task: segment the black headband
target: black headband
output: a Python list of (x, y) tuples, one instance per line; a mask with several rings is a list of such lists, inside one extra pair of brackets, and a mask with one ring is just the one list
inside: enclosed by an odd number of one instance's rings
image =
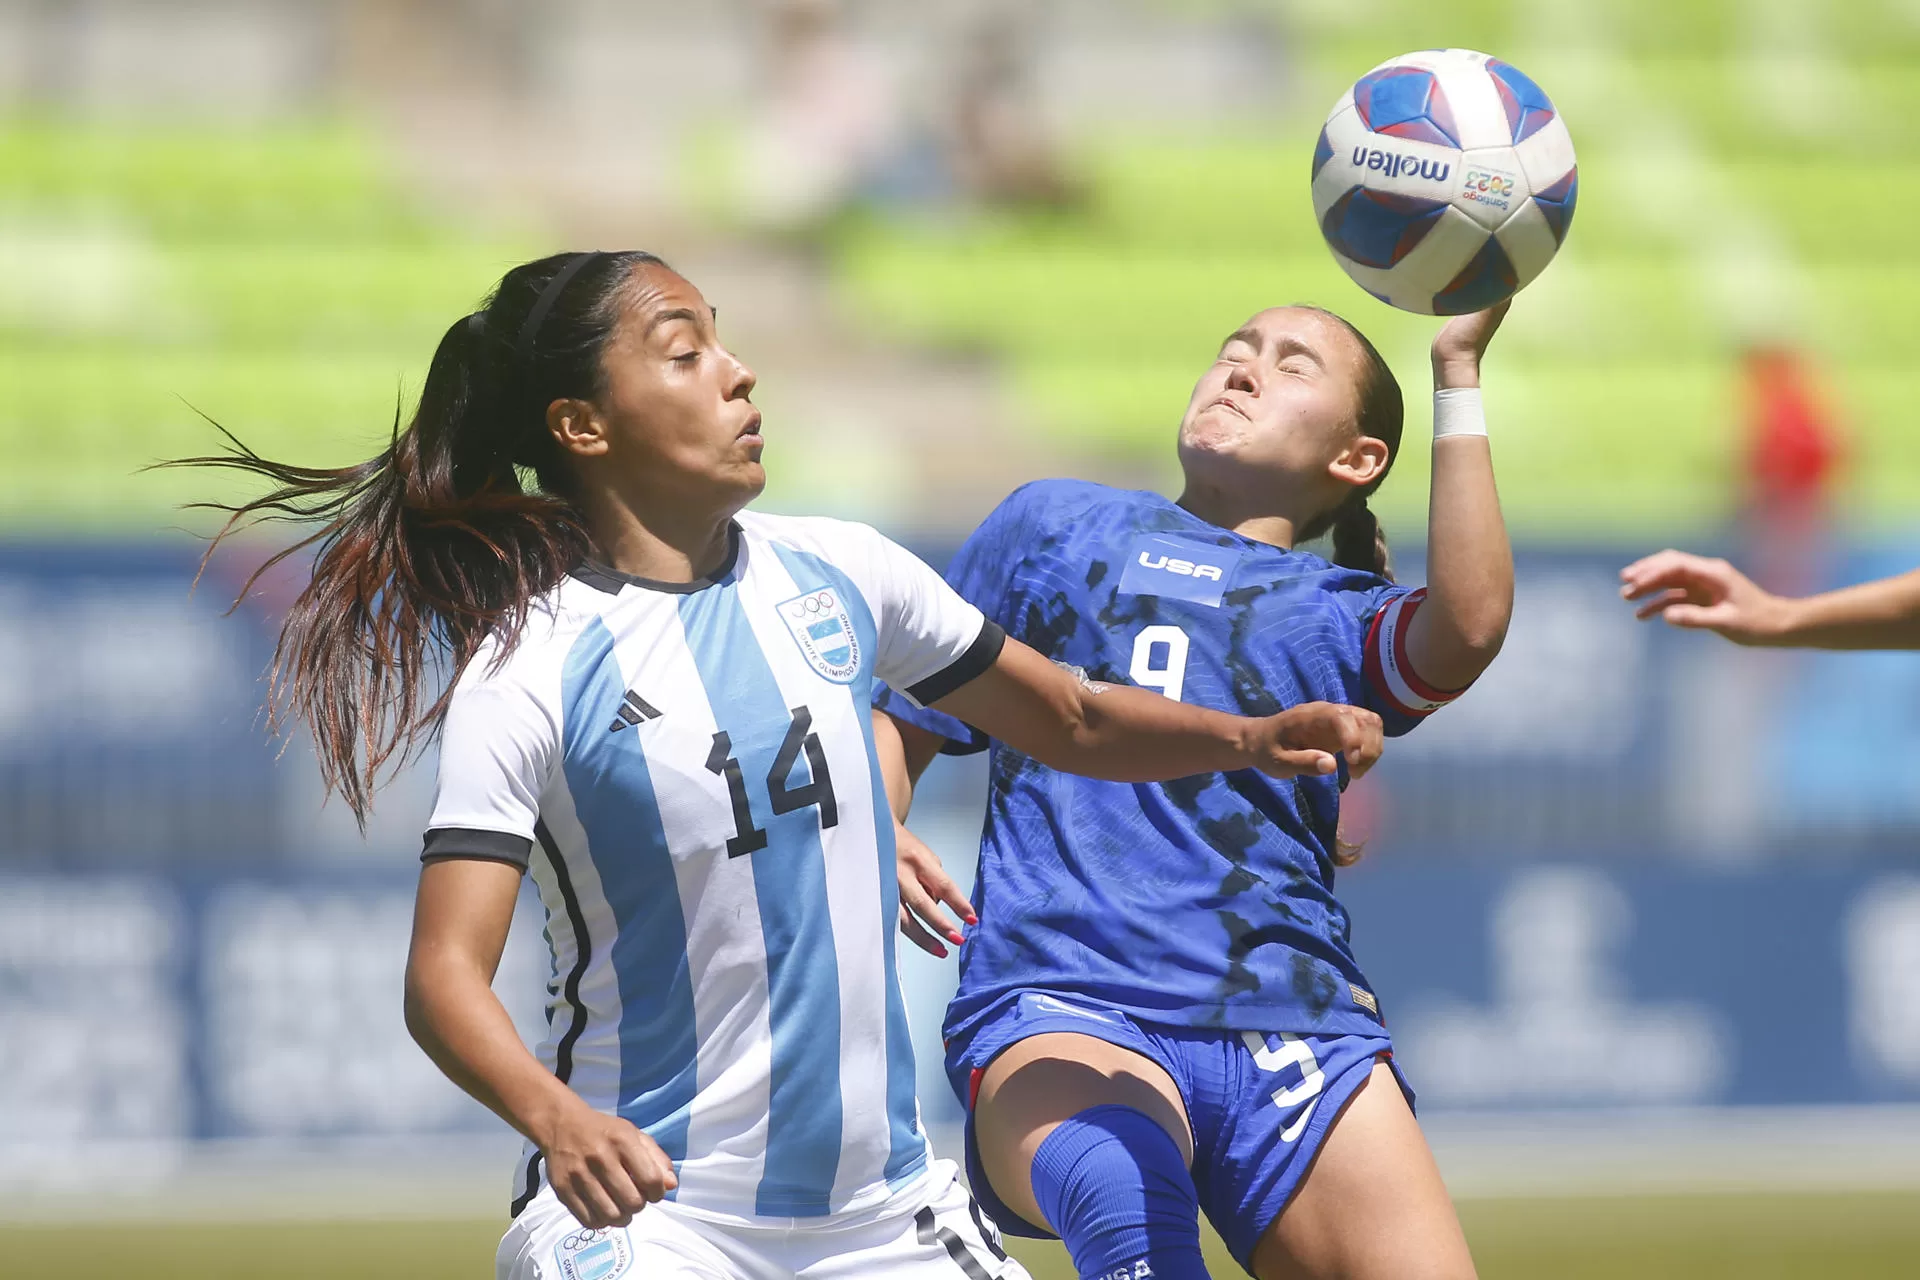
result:
[(542, 291), (523, 324), (515, 344), (514, 355), (515, 366), (523, 378), (529, 369), (539, 331), (551, 310), (566, 288), (579, 273), (593, 261), (606, 255), (600, 251), (577, 253), (558, 271)]

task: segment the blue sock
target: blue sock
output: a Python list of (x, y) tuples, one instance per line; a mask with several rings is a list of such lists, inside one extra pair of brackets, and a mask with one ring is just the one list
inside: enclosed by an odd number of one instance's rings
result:
[(1083, 1110), (1059, 1125), (1038, 1147), (1030, 1175), (1036, 1202), (1064, 1242), (1082, 1280), (1208, 1280), (1199, 1245), (1197, 1192), (1177, 1144), (1155, 1121), (1133, 1107), (1104, 1105)]

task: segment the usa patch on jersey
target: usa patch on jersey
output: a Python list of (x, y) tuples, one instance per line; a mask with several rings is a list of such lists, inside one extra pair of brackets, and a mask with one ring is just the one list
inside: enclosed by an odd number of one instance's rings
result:
[(1145, 535), (1133, 540), (1119, 585), (1121, 592), (1174, 598), (1218, 608), (1242, 554), (1234, 549), (1157, 535)]
[(776, 608), (810, 667), (827, 680), (841, 684), (851, 684), (859, 672), (861, 656), (859, 642), (851, 616), (835, 587), (823, 587), (782, 602)]

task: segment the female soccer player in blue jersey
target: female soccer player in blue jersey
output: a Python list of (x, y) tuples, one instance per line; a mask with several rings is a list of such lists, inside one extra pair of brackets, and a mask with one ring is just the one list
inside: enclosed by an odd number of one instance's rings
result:
[[(1010, 743), (994, 745), (978, 889), (979, 923), (963, 947), (960, 985), (946, 1020), (949, 1074), (966, 1104), (973, 1184), (1006, 1230), (1062, 1236), (1084, 1280), (1202, 1277), (1196, 1211), (1203, 1208), (1241, 1263), (1261, 1279), (1440, 1280), (1473, 1275), (1471, 1260), (1449, 1200), (1392, 1067), (1379, 1003), (1350, 952), (1348, 919), (1332, 892), (1344, 775), (1275, 780), (1241, 769), (1134, 786), (1067, 777)], [(1131, 682), (1193, 705), (1256, 715), (1319, 699), (1373, 708), (1397, 734), (1465, 690), (1497, 653), (1510, 617), (1513, 574), (1479, 402), (1479, 361), (1505, 309), (1451, 320), (1432, 345), (1437, 393), (1426, 589), (1395, 586), (1368, 502), (1398, 456), (1404, 407), (1393, 374), (1359, 331), (1324, 310), (1294, 307), (1263, 311), (1231, 335), (1195, 389), (1178, 434), (1186, 487), (1179, 500), (1066, 480), (1028, 484), (994, 511), (957, 554), (949, 581), (1011, 634), (1099, 683)], [(906, 755), (880, 734), (900, 817), (913, 779), (936, 751), (984, 745), (952, 719), (888, 699), (897, 720)], [(1293, 548), (1330, 531), (1333, 562)], [(909, 904), (937, 918), (909, 876)]]
[[(441, 777), (425, 844), (406, 994), (408, 1025), (449, 1076), (527, 1136), (498, 1272), (511, 1280), (611, 1280), (615, 1276), (833, 1280), (885, 1276), (1023, 1276), (918, 1127), (911, 1049), (894, 969), (895, 856), (867, 707), (879, 679), (1061, 768), (1138, 781), (1237, 767), (1290, 779), (1369, 765), (1380, 747), (1377, 716), (1328, 704), (1248, 719), (1087, 684), (1014, 641), (908, 554), (860, 524), (744, 513), (765, 484), (754, 375), (718, 341), (712, 309), (694, 287), (649, 254), (589, 253), (547, 258), (510, 271), (483, 309), (453, 324), (436, 350), (413, 422), (374, 460), (338, 472), (291, 467), (245, 452), (200, 461), (246, 469), (279, 487), (234, 513), (319, 519), (311, 580), (285, 620), (276, 667), (277, 697), (311, 725), (327, 780), (363, 815), (381, 766), (437, 730)], [(528, 867), (544, 900), (553, 966), (546, 1039), (536, 1055), (524, 1047), (490, 985)]]

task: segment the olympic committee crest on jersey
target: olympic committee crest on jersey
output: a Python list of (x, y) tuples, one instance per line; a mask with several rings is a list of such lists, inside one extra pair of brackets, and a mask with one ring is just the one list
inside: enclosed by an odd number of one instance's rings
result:
[(859, 673), (861, 662), (860, 643), (851, 617), (835, 587), (823, 587), (780, 603), (776, 608), (809, 665), (824, 678), (839, 684), (850, 684)]

